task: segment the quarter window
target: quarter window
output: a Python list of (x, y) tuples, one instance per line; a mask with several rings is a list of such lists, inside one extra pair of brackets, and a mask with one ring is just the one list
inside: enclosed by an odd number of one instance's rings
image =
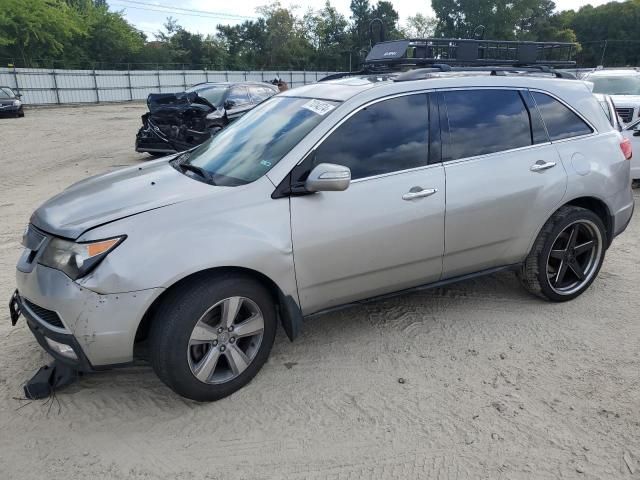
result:
[(449, 140), (447, 146), (446, 160), (453, 160), (487, 154), (528, 146), (541, 141), (536, 133), (535, 139), (530, 118), (530, 112), (526, 107), (518, 90), (504, 90), (484, 89), (482, 90), (461, 90), (444, 92), (449, 128)]
[(330, 163), (344, 165), (351, 169), (352, 180), (424, 166), (428, 164), (428, 94), (415, 94), (385, 100), (362, 109), (346, 121), (323, 142), (316, 150), (313, 164)]
[(537, 104), (547, 129), (550, 140), (559, 140), (588, 134), (592, 133), (592, 129), (577, 115), (559, 101), (548, 95), (538, 92), (531, 92)]

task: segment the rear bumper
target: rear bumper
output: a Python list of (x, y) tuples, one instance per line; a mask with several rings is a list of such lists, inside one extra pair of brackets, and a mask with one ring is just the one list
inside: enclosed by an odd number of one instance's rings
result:
[[(47, 343), (46, 338), (71, 346), (79, 359), (79, 365), (73, 368), (88, 368), (92, 369), (130, 362), (133, 358), (133, 347), (137, 328), (148, 308), (163, 289), (153, 289), (115, 294), (99, 294), (82, 287), (58, 270), (36, 265), (32, 272), (28, 273), (17, 271), (16, 278), (21, 308), (29, 326), (39, 343), (51, 354), (51, 349)], [(59, 321), (52, 322), (43, 311), (56, 315)], [(67, 358), (65, 363), (70, 364)]]
[(624, 232), (628, 226), (632, 218), (635, 207), (635, 204), (632, 192), (630, 196), (631, 197), (630, 202), (617, 211), (612, 217), (613, 234), (613, 238), (614, 238)]

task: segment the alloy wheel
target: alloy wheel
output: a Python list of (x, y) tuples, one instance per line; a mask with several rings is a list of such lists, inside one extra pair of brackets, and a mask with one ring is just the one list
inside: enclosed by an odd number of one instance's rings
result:
[(237, 296), (227, 298), (218, 302), (206, 311), (197, 322), (191, 334), (188, 344), (187, 354), (189, 366), (193, 375), (203, 383), (212, 384), (221, 384), (234, 379), (247, 369), (257, 354), (261, 345), (264, 333), (264, 318), (258, 305), (249, 298)]
[(553, 243), (546, 262), (547, 276), (551, 289), (559, 295), (570, 295), (581, 289), (591, 281), (598, 269), (603, 251), (602, 235), (599, 228), (589, 220), (578, 220), (568, 225), (558, 234)]

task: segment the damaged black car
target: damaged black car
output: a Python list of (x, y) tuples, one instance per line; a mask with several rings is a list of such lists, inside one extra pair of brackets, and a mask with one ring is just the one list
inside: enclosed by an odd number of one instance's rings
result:
[(240, 83), (206, 83), (198, 84), (180, 93), (164, 93), (150, 94), (147, 99), (149, 111), (142, 116), (143, 125), (137, 133), (135, 148), (136, 152), (145, 152), (158, 156), (187, 150), (202, 143), (220, 130), (229, 123), (242, 115), (264, 100), (278, 93), (278, 87), (268, 83), (252, 82), (242, 82)]

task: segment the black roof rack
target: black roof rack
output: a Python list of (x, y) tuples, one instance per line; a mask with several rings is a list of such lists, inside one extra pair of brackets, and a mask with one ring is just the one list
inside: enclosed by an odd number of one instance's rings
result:
[(437, 38), (423, 38), (388, 41), (375, 44), (365, 59), (364, 69), (370, 71), (382, 71), (397, 70), (442, 64), (461, 66), (531, 66), (540, 65), (558, 67), (573, 67), (577, 64), (573, 59), (576, 49), (576, 44), (564, 42), (540, 42)]

